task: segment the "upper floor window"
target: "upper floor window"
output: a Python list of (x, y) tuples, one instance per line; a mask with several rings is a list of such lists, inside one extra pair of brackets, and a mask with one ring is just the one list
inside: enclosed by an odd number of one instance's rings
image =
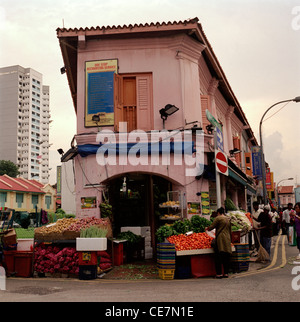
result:
[(115, 129), (117, 132), (123, 130), (119, 128), (119, 122), (127, 122), (127, 131), (129, 132), (138, 129), (138, 130), (149, 131), (153, 129), (153, 117), (152, 94), (152, 74), (145, 74), (125, 75), (127, 74), (119, 75), (115, 75), (114, 107), (115, 125)]

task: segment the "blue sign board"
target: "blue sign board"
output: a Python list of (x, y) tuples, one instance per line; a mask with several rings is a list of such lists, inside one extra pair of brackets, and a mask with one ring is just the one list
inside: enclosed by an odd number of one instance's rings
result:
[(256, 146), (252, 147), (252, 162), (253, 176), (257, 176), (257, 177), (260, 181), (262, 178), (262, 169), (261, 154), (261, 150), (259, 146)]
[(217, 145), (218, 149), (220, 149), (223, 153), (224, 151), (223, 135), (223, 134), (221, 129), (218, 127), (216, 127), (217, 139)]
[(92, 73), (88, 74), (88, 97), (87, 112), (88, 114), (107, 113), (114, 113), (114, 72), (100, 72), (98, 73)]

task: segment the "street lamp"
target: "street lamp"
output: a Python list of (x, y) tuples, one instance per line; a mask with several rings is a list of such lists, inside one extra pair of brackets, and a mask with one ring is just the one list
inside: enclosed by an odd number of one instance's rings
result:
[(166, 108), (159, 109), (161, 110), (159, 111), (162, 119), (163, 119), (163, 129), (165, 129), (165, 121), (168, 117), (169, 116), (173, 114), (179, 110), (179, 108), (174, 105), (170, 104), (168, 104), (164, 107)]
[(297, 103), (300, 102), (300, 96), (298, 96), (292, 99), (280, 101), (274, 104), (266, 110), (262, 117), (260, 121), (259, 128), (260, 142), (261, 154), (262, 172), (263, 193), (263, 201), (265, 205), (267, 202), (267, 197), (266, 180), (265, 161), (263, 149), (262, 136), (261, 130), (263, 119), (269, 110), (275, 106), (279, 104), (293, 101)]
[(294, 180), (294, 178), (285, 178), (287, 179), (283, 179), (278, 182), (276, 186), (276, 193), (277, 197), (278, 209), (280, 205), (280, 201), (278, 191), (279, 183), (283, 182), (281, 181), (290, 180)]

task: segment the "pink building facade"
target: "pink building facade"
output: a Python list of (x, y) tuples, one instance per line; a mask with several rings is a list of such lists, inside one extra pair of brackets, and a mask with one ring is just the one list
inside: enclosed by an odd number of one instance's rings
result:
[[(58, 36), (77, 119), (77, 130), (70, 150), (62, 158), (63, 162), (70, 160), (74, 162), (76, 182), (76, 216), (101, 216), (98, 205), (108, 198), (114, 209), (114, 223), (116, 232), (123, 226), (151, 226), (152, 245), (155, 245), (155, 230), (160, 224), (160, 210), (156, 207), (168, 190), (180, 192), (183, 218), (188, 216), (188, 203), (199, 204), (198, 212), (204, 215), (217, 207), (213, 133), (206, 128), (210, 123), (206, 115), (207, 109), (222, 127), (222, 148), (228, 159), (228, 171), (226, 175), (220, 174), (221, 198), (222, 206), (227, 196), (245, 211), (256, 191), (256, 186), (252, 176), (251, 147), (257, 145), (253, 132), (196, 17), (195, 19), (170, 23), (71, 29), (57, 29)], [(172, 149), (168, 155), (159, 153), (154, 156), (149, 151), (150, 144), (165, 144)], [(132, 153), (132, 160), (120, 151), (127, 142), (127, 150), (138, 142), (142, 148), (138, 155)], [(177, 106), (178, 110), (163, 121), (161, 111), (168, 104)], [(93, 200), (95, 207), (82, 207), (83, 198)], [(108, 148), (106, 157), (98, 153), (100, 146)], [(131, 200), (125, 200), (130, 192)], [(173, 153), (172, 144), (177, 147)]]

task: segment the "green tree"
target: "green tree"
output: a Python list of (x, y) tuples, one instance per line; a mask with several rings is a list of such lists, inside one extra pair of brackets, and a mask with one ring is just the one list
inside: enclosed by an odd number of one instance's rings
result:
[(6, 174), (11, 177), (15, 178), (19, 175), (19, 171), (17, 165), (12, 162), (13, 161), (0, 160), (0, 174), (1, 176), (5, 174)]

